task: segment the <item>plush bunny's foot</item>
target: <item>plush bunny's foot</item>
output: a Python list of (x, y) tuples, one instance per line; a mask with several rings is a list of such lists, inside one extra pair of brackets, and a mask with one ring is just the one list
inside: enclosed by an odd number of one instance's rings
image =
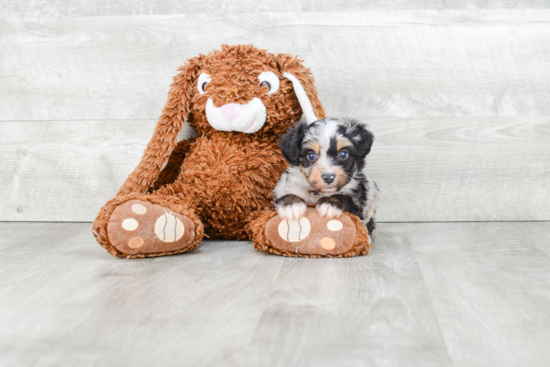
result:
[(158, 204), (154, 204), (144, 200), (129, 200), (119, 205), (110, 216), (107, 228), (108, 237), (110, 242), (120, 253), (125, 254), (129, 257), (158, 256), (170, 253), (175, 253), (187, 251), (195, 247), (193, 246), (196, 235), (194, 222), (187, 216), (172, 211)]
[[(285, 256), (308, 257), (348, 257), (368, 254), (370, 247), (370, 239), (365, 228), (358, 217), (348, 213), (343, 214), (337, 218), (330, 219), (319, 215), (315, 208), (308, 208), (305, 215), (298, 220), (284, 219), (272, 212), (267, 212), (259, 217), (252, 227), (252, 235), (255, 248), (260, 250)], [(263, 233), (259, 232), (263, 222), (266, 222)]]

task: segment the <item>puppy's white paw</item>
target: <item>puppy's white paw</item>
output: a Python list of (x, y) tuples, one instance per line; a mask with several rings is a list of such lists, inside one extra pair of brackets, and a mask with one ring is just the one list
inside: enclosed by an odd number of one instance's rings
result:
[(307, 207), (306, 203), (300, 202), (302, 203), (293, 203), (289, 205), (282, 205), (278, 206), (278, 213), (280, 217), (284, 219), (297, 220), (302, 217), (306, 213)]
[(316, 209), (320, 216), (325, 217), (330, 219), (339, 217), (343, 214), (343, 210), (340, 209), (333, 205), (326, 203), (322, 203), (318, 205), (317, 204)]

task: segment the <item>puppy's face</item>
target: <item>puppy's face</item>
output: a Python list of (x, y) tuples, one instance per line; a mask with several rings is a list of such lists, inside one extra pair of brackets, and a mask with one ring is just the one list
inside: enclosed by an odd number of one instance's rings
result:
[(351, 180), (355, 173), (362, 170), (366, 156), (369, 152), (373, 141), (373, 135), (359, 122), (347, 119), (340, 120), (332, 119), (322, 119), (310, 125), (299, 123), (293, 126), (286, 134), (281, 137), (281, 149), (284, 157), (292, 165), (299, 166), (310, 185), (316, 191), (327, 193), (336, 193)]

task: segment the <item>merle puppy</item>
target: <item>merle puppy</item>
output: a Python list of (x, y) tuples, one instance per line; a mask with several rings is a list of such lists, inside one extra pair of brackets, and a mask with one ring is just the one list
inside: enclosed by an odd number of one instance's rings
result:
[(371, 234), (375, 227), (374, 218), (379, 191), (376, 183), (364, 175), (365, 159), (371, 148), (374, 138), (373, 134), (361, 123), (355, 120), (326, 118), (310, 124), (297, 122), (280, 139), (280, 146), (283, 155), (290, 165), (283, 174), (274, 190), (275, 204), (281, 217), (287, 219), (298, 219), (305, 214), (308, 204), (315, 204), (319, 215), (330, 218), (338, 217), (345, 211), (357, 215)]

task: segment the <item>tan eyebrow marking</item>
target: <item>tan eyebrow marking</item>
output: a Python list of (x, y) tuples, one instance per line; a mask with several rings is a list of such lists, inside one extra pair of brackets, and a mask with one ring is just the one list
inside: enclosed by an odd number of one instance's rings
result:
[(352, 145), (350, 141), (346, 138), (342, 138), (344, 139), (339, 139), (337, 142), (337, 151), (339, 151), (344, 148)]
[(311, 142), (306, 145), (306, 148), (310, 149), (316, 153), (317, 154), (319, 154), (320, 149), (320, 145), (316, 142)]

